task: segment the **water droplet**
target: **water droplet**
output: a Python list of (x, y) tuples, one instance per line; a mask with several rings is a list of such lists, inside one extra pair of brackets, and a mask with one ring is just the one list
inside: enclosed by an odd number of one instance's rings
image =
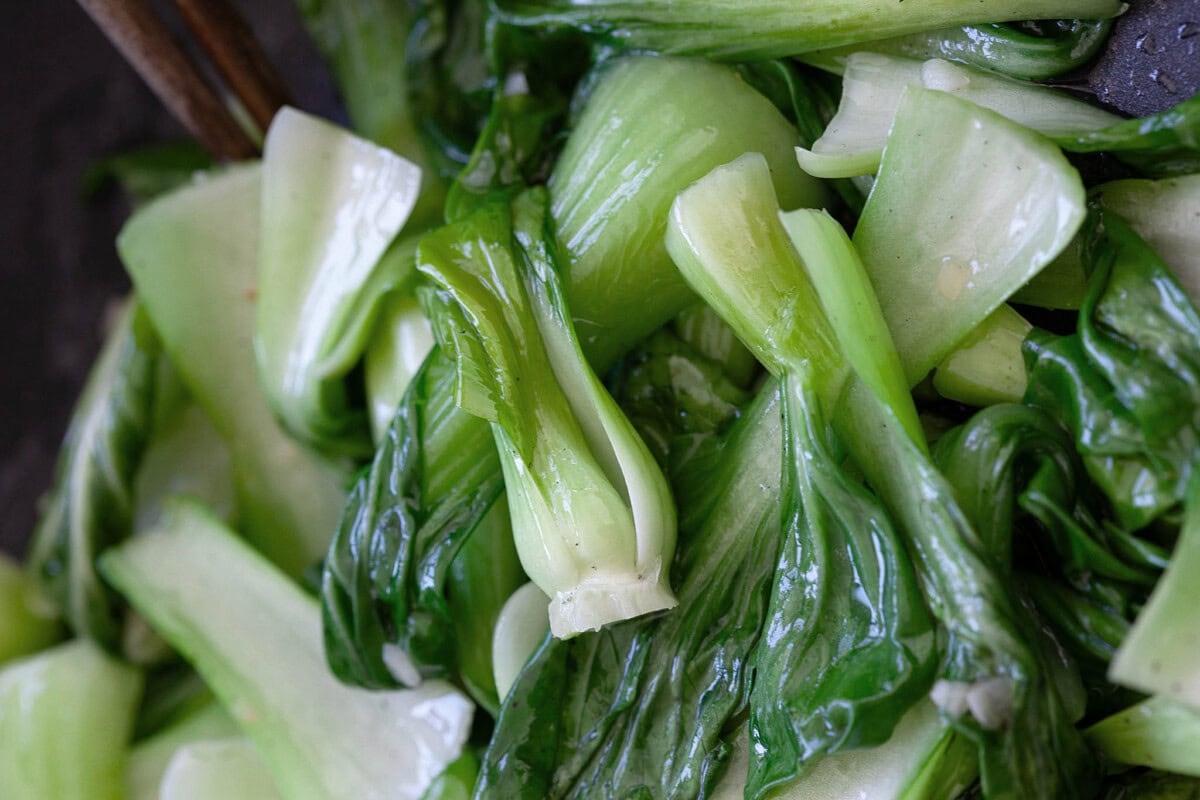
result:
[(1177, 31), (1177, 35), (1180, 40), (1188, 39), (1196, 36), (1200, 36), (1200, 23), (1190, 21), (1181, 23), (1178, 27)]
[(1150, 73), (1150, 77), (1167, 92), (1172, 94), (1176, 93), (1178, 86), (1175, 80), (1163, 70), (1157, 69), (1153, 69)]
[(1140, 51), (1149, 54), (1154, 54), (1162, 52), (1164, 48), (1158, 45), (1152, 33), (1146, 32), (1137, 37), (1135, 41), (1135, 47)]
[(968, 286), (971, 282), (972, 270), (970, 266), (962, 260), (949, 256), (944, 256), (941, 260), (941, 265), (935, 280), (936, 289), (945, 300), (952, 301), (956, 300)]

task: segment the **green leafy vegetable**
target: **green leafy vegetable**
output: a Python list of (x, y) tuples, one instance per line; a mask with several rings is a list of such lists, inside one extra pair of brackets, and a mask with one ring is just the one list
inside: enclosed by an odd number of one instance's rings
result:
[(825, 438), (828, 424), (805, 377), (789, 373), (784, 383), (785, 471), (782, 486), (785, 530), (765, 634), (755, 656), (755, 682), (751, 698), (750, 732), (755, 754), (750, 762), (747, 795), (757, 797), (796, 778), (825, 754), (884, 743), (902, 715), (932, 685), (936, 664), (933, 629), (913, 574), (889, 517), (876, 499), (842, 469)]
[(348, 682), (374, 688), (396, 687), (399, 678), (384, 660), (385, 645), (397, 645), (423, 672), (445, 676), (454, 662), (454, 627), (443, 591), (450, 566), (462, 545), (503, 490), (496, 449), (475, 446), (481, 438), (488, 443), (487, 425), (475, 417), (461, 413), (454, 403), (455, 368), (435, 350), (410, 385), (402, 404), (379, 447), (368, 473), (359, 479), (349, 497), (324, 566), (322, 593), (326, 656), (335, 675)]
[(932, 383), (940, 395), (966, 404), (980, 406), (1006, 402), (1019, 402), (1025, 393), (1027, 381), (1022, 353), (1022, 343), (1033, 326), (1008, 304), (1001, 306), (981, 322), (955, 350), (935, 367)]
[(1192, 173), (1200, 170), (1200, 95), (1196, 95), (1163, 112), (1143, 118), (1123, 121), (1107, 128), (1060, 141), (1065, 150), (1082, 153), (1111, 152), (1144, 172), (1156, 177)]
[[(801, 288), (808, 282), (780, 251), (762, 231), (769, 228), (769, 216), (741, 211), (690, 215), (683, 194), (673, 213), (668, 245), (685, 275), (771, 370), (785, 373), (803, 365), (814, 371), (822, 402), (837, 410), (832, 422), (848, 451), (899, 524), (937, 619), (950, 631), (942, 678), (933, 691), (936, 700), (981, 747), (980, 765), (985, 791), (995, 796), (1055, 796), (1069, 786), (1083, 792), (1093, 765), (1049, 674), (1055, 665), (1019, 634), (1023, 620), (997, 571), (1002, 565), (987, 561), (987, 547), (957, 504), (951, 488), (924, 453), (912, 405), (897, 368), (878, 306), (875, 319), (862, 328), (832, 324)], [(855, 280), (839, 285), (828, 276), (813, 281), (831, 318), (841, 318), (856, 298), (858, 309), (870, 309)], [(757, 210), (770, 205), (761, 189), (714, 192), (714, 196), (733, 197)], [(753, 160), (744, 159), (714, 173), (744, 174)], [(954, 335), (940, 330), (929, 342), (939, 343)], [(804, 257), (810, 271), (824, 262)]]
[(866, 51), (917, 59), (939, 58), (970, 64), (979, 68), (1026, 80), (1044, 80), (1079, 68), (1095, 57), (1106, 42), (1112, 23), (1111, 19), (1076, 19), (968, 26), (920, 32), (899, 37), (805, 54), (805, 61), (839, 72), (844, 69), (847, 58), (855, 52)]
[(944, 92), (991, 110), (1011, 120), (1053, 138), (1113, 125), (1121, 120), (1117, 116), (1049, 88), (1005, 78), (984, 71), (938, 59), (923, 61), (861, 52), (847, 57), (841, 104), (822, 136), (811, 145), (811, 150), (797, 150), (801, 165), (808, 173), (824, 177), (845, 177), (874, 173), (905, 89), (909, 86)]
[(551, 209), (561, 246), (565, 286), (584, 350), (601, 370), (696, 299), (676, 271), (663, 244), (668, 210), (677, 193), (712, 169), (749, 151), (764, 154), (783, 208), (820, 207), (826, 197), (822, 186), (796, 168), (792, 152), (798, 133), (763, 96), (748, 86), (731, 68), (693, 59), (630, 57), (606, 65), (588, 99), (550, 179)]
[[(693, 300), (661, 245), (666, 210), (676, 194), (691, 181), (748, 146), (772, 152), (780, 194), (800, 202), (820, 190), (796, 168), (790, 154), (793, 132), (778, 111), (726, 68), (680, 59), (630, 58), (600, 73), (557, 165), (549, 186), (566, 268), (564, 286), (584, 348), (600, 371), (610, 366), (621, 353), (659, 327)], [(396, 641), (416, 625), (394, 611), (413, 607), (407, 603), (393, 607), (390, 598), (418, 594), (407, 582), (420, 573), (401, 569), (390, 559), (407, 550), (382, 530), (375, 546), (363, 549), (372, 524), (355, 528), (344, 521), (328, 560), (323, 593), (331, 664), (340, 677), (367, 685), (391, 685), (393, 678), (378, 656), (383, 641)], [(454, 367), (437, 355), (437, 379), (422, 390), (422, 403), (448, 413), (442, 427), (455, 430), (444, 451), (406, 422), (403, 436), (416, 438), (376, 458), (376, 473), (391, 471), (390, 460), (398, 456), (397, 469), (418, 471), (427, 488), (406, 495), (416, 518), (454, 521), (438, 530), (455, 540), (437, 546), (439, 553), (453, 553), (492, 502), (466, 502), (462, 498), (495, 496), (502, 478), (487, 424), (455, 407)], [(604, 164), (605, 182), (568, 177), (571, 165)], [(634, 187), (616, 177), (625, 172), (642, 176)], [(648, 294), (646, 286), (675, 287), (658, 296)], [(571, 224), (589, 226), (569, 238)]]
[(321, 625), (318, 607), (300, 588), (200, 507), (181, 502), (158, 528), (106, 553), (100, 563), (106, 575), (174, 646), (187, 655), (265, 759), (281, 795), (288, 800), (321, 800), (333, 796), (369, 797), (381, 794), (416, 800), (437, 774), (460, 754), (470, 726), (471, 703), (444, 682), (428, 681), (418, 689), (374, 694), (340, 685), (328, 671), (321, 649)]
[[(761, 361), (782, 380), (786, 440), (782, 491), (784, 534), (764, 639), (758, 646), (750, 723), (752, 754), (746, 792), (755, 798), (800, 776), (827, 754), (849, 747), (883, 743), (906, 710), (929, 689), (936, 665), (932, 626), (898, 536), (879, 502), (844, 472), (825, 438), (829, 419), (848, 380), (855, 374), (899, 403), (911, 402), (886, 327), (862, 266), (843, 230), (830, 217), (810, 210), (779, 214), (764, 161), (752, 154), (717, 169), (681, 194), (672, 210), (667, 246), (688, 281), (721, 313)], [(845, 335), (844, 354), (839, 332), (853, 315), (858, 333)], [(918, 432), (915, 412), (911, 410), (910, 427)], [(789, 245), (801, 247), (799, 260)]]
[(614, 796), (695, 796), (714, 786), (731, 751), (725, 733), (731, 721), (747, 707), (751, 658), (765, 620), (779, 534), (778, 484), (783, 442), (778, 388), (772, 384), (766, 387), (724, 437), (709, 440), (704, 457), (693, 457), (674, 482), (680, 502), (680, 546), (674, 566), (673, 583), (679, 587), (679, 606), (666, 614), (627, 621), (565, 641), (547, 637), (520, 675), (503, 705), (475, 790), (475, 798), (589, 798), (599, 791)]
[[(434, 345), (433, 333), (415, 297), (409, 293), (396, 293), (386, 301), (364, 354), (364, 375), (373, 441), (378, 447), (394, 417), (408, 387), (426, 359)], [(412, 241), (413, 250), (410, 256), (415, 257), (416, 241)]]
[(1122, 219), (1143, 239), (1168, 266), (1194, 303), (1200, 302), (1200, 175), (1190, 175), (1154, 181), (1133, 179), (1110, 182), (1096, 188), (1094, 195), (1101, 206)]
[(299, 574), (324, 554), (344, 498), (344, 469), (319, 458), (288, 437), (275, 419), (261, 391), (252, 346), (258, 266), (261, 169), (255, 164), (210, 174), (141, 208), (126, 224), (118, 238), (118, 250), (151, 320), (185, 385), (230, 447), (238, 496), (239, 523), (251, 541), (291, 574)]
[(423, 171), (422, 196), (414, 210), (414, 222), (434, 222), (440, 217), (446, 188), (426, 153), (420, 134), (408, 65), (414, 58), (408, 43), (419, 21), (420, 6), (441, 9), (441, 2), (428, 2), (417, 5), (379, 0), (295, 0), (309, 34), (334, 73), (355, 130), (367, 138), (414, 162)]
[(279, 800), (281, 796), (276, 790), (270, 774), (251, 742), (242, 736), (225, 739), (208, 740), (185, 744), (174, 753), (164, 772), (158, 794), (159, 800)]
[[(1070, 243), (1084, 218), (1084, 193), (1078, 174), (1051, 143), (997, 114), (944, 93), (908, 87), (900, 102), (876, 183), (854, 233), (854, 243), (865, 264), (910, 384), (918, 382), (981, 322)], [(961, 219), (989, 218), (988, 228), (967, 230)]]
[(1200, 410), (1200, 314), (1160, 259), (1125, 224), (1106, 212), (1093, 215), (1085, 234), (1085, 261), (1092, 271), (1076, 334), (1060, 338), (1036, 329), (1026, 342), (1029, 389), (1025, 400), (1048, 410), (1072, 432), (1091, 478), (1104, 491), (1123, 527), (1136, 531), (1180, 503), (1194, 464)]
[(575, 336), (558, 280), (553, 242), (547, 242), (546, 193), (535, 190), (512, 199), (503, 196), (464, 219), (424, 238), (418, 256), (419, 268), (438, 288), (424, 297), (441, 344), (455, 355), (459, 376), (458, 405), (491, 422), (507, 484), (515, 540), (526, 572), (550, 598), (551, 632), (562, 637), (675, 605), (666, 574), (674, 548), (675, 514), (665, 479), (647, 449), (586, 362)]
[(236, 737), (240, 732), (232, 719), (213, 701), (205, 706), (151, 737), (138, 743), (130, 752), (125, 773), (125, 800), (159, 800), (159, 788), (163, 775), (175, 752), (184, 745), (193, 742)]
[(1120, 13), (1119, 5), (1103, 0), (1077, 0), (1050, 6), (1030, 0), (1018, 0), (982, 5), (940, 0), (912, 7), (876, 0), (828, 0), (800, 5), (782, 0), (761, 0), (751, 3), (703, 0), (680, 5), (669, 0), (499, 0), (501, 19), (517, 25), (569, 25), (585, 30), (609, 44), (628, 49), (703, 56), (719, 59), (757, 59), (778, 57), (954, 25), (1051, 17), (1106, 18)]
[(1200, 777), (1200, 710), (1164, 696), (1156, 696), (1128, 708), (1090, 727), (1087, 732), (1088, 741), (1100, 752), (1120, 764), (1145, 766)]
[(446, 588), (449, 613), (454, 622), (457, 663), (457, 672), (465, 687), (477, 703), (495, 716), (503, 696), (494, 680), (493, 642), (505, 604), (527, 579), (521, 567), (514, 543), (507, 502), (502, 495), (473, 531), (451, 563)]
[[(738, 415), (742, 406), (750, 400), (751, 394), (738, 386), (727, 376), (743, 369), (741, 353), (723, 364), (706, 358), (668, 331), (662, 329), (624, 357), (609, 377), (614, 396), (657, 461), (666, 468), (670, 466), (670, 457), (676, 437), (719, 429), (730, 419)], [(744, 347), (735, 339), (731, 344), (744, 351)], [(718, 320), (727, 334), (730, 329)]]
[[(1200, 478), (1193, 478), (1187, 494), (1184, 521), (1169, 565), (1114, 657), (1109, 672), (1112, 681), (1143, 691), (1155, 693), (1188, 705), (1200, 713), (1200, 674), (1197, 670), (1197, 642), (1192, 637), (1179, 635), (1180, 621), (1189, 619), (1195, 604), (1195, 585), (1190, 578), (1200, 561)], [(1195, 774), (1200, 774), (1200, 761), (1196, 761)]]
[(6, 665), (0, 672), (0, 757), (0, 796), (7, 798), (52, 798), (56, 800), (121, 800), (123, 787), (124, 749), (131, 732), (142, 679), (139, 671), (112, 658), (87, 639), (79, 639)]
[(118, 648), (121, 628), (119, 600), (95, 573), (95, 559), (108, 547), (128, 537), (133, 530), (135, 477), (151, 436), (161, 344), (138, 302), (126, 303), (91, 374), (75, 410), (58, 463), (53, 493), (34, 533), (28, 565), (36, 587), (77, 635), (88, 637), (111, 649)]
[(294, 436), (323, 451), (363, 456), (371, 451), (365, 413), (354, 405), (346, 375), (360, 359), (381, 301), (412, 278), (412, 245), (398, 244), (391, 258), (384, 255), (413, 210), (421, 180), (420, 170), (411, 162), (324, 121), (287, 107), (275, 115), (264, 145), (259, 276), (255, 321), (255, 352), (264, 391), (282, 425)]

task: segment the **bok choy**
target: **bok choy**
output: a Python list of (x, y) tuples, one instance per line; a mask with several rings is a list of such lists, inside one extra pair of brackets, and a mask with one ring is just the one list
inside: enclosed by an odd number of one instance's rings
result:
[(117, 242), (134, 287), (77, 410), (26, 568), (0, 567), (0, 796), (27, 797), (371, 799), (844, 800), (1191, 797), (1200, 790), (1196, 648), (1188, 617), (1200, 506), (1200, 312), (1194, 307), (1198, 99), (1136, 121), (1034, 80), (1080, 67), (1120, 25), (1113, 0), (967, 2), (564, 0), (300, 0), (300, 13), (339, 82), (352, 131), (290, 108), (275, 116), (261, 162), (218, 166), (191, 178), (154, 157), (106, 167), (157, 193), (137, 209)]

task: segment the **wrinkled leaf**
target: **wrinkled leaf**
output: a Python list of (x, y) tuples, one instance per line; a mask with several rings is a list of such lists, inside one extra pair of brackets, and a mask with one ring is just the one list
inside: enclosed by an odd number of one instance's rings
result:
[(134, 483), (140, 463), (151, 437), (161, 345), (142, 308), (134, 301), (125, 306), (91, 374), (76, 407), (60, 454), (51, 497), (34, 533), (28, 565), (38, 590), (51, 602), (77, 636), (92, 638), (109, 649), (118, 647), (120, 600), (95, 571), (95, 559), (108, 547), (128, 537), (132, 531), (134, 507)]
[(823, 756), (854, 748), (876, 746), (886, 741), (903, 713), (926, 694), (934, 679), (938, 661), (932, 622), (897, 533), (881, 503), (847, 473), (826, 438), (829, 434), (814, 392), (801, 375), (790, 375), (784, 382), (785, 461), (782, 493), (784, 534), (766, 626), (755, 656), (755, 681), (751, 697), (750, 735), (752, 750), (746, 796), (759, 797), (810, 770)]
[[(779, 535), (778, 484), (781, 460), (782, 431), (777, 387), (772, 384), (762, 390), (756, 401), (707, 458), (693, 459), (677, 478), (676, 495), (681, 498), (680, 541), (672, 582), (679, 587), (680, 606), (661, 615), (629, 621), (564, 641), (547, 637), (521, 674), (503, 706), (474, 795), (479, 800), (486, 798), (692, 797), (715, 786), (731, 748), (725, 740), (727, 726), (746, 708), (751, 657), (764, 622)], [(701, 504), (681, 502), (690, 495), (705, 498)]]
[(472, 447), (475, 441), (491, 442), (485, 422), (459, 411), (454, 402), (455, 369), (434, 350), (412, 383), (367, 472), (358, 481), (349, 497), (323, 569), (322, 593), (326, 656), (334, 673), (344, 681), (372, 688), (395, 687), (399, 681), (384, 659), (384, 645), (399, 645), (424, 675), (447, 675), (456, 663), (453, 619), (443, 590), (453, 558), (503, 490), (500, 467), (494, 448)]
[(1076, 333), (1060, 338), (1036, 329), (1025, 342), (1029, 385), (1025, 401), (1045, 408), (1071, 431), (1090, 476), (1108, 498), (1121, 525), (1136, 531), (1179, 504), (1200, 448), (1200, 314), (1164, 264), (1140, 238), (1114, 216), (1102, 212), (1092, 216), (1085, 258), (1092, 270)]

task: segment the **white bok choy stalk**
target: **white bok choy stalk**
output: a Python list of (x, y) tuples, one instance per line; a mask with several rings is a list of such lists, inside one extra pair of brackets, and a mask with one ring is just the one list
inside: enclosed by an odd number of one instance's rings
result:
[(586, 361), (576, 336), (558, 276), (544, 190), (531, 190), (512, 199), (501, 195), (468, 217), (426, 236), (419, 248), (418, 267), (437, 287), (421, 295), (440, 344), (454, 355), (458, 370), (458, 405), (491, 422), (507, 486), (515, 542), (526, 573), (550, 597), (550, 627), (555, 636), (564, 637), (676, 605), (667, 580), (675, 543), (675, 510), (667, 483), (652, 455)]
[(289, 432), (318, 449), (333, 453), (370, 454), (367, 416), (353, 404), (345, 376), (360, 359), (384, 299), (413, 275), (412, 244), (398, 243), (393, 253), (389, 248), (409, 217), (420, 193), (421, 170), (398, 155), (323, 120), (286, 107), (275, 116), (264, 143), (258, 303), (256, 313), (256, 352), (263, 388), (275, 414)]
[(175, 504), (157, 528), (106, 553), (100, 562), (103, 573), (174, 647), (183, 653), (257, 748), (284, 800), (339, 800), (350, 797), (374, 800), (418, 800), (439, 773), (461, 754), (471, 723), (474, 705), (459, 691), (443, 681), (429, 680), (416, 689), (372, 692), (339, 684), (325, 663), (319, 607), (301, 588), (242, 541), (200, 505), (182, 501)]

